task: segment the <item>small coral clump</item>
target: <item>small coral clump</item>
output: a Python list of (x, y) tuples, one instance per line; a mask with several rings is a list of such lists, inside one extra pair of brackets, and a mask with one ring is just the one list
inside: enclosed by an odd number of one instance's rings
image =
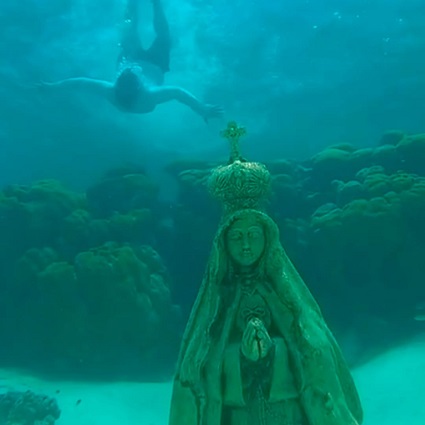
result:
[(6, 425), (54, 425), (55, 421), (59, 419), (61, 413), (58, 405), (55, 399), (45, 395), (40, 395), (30, 391), (21, 392), (19, 391), (10, 391), (0, 395), (0, 423)]

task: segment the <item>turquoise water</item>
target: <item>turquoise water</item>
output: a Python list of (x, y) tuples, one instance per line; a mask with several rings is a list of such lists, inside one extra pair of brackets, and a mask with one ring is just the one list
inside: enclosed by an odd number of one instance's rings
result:
[[(318, 302), (352, 370), (361, 395), (368, 425), (422, 424), (425, 413), (420, 405), (425, 391), (419, 372), (422, 368), (425, 301), (422, 264), (425, 253), (425, 141), (422, 104), (425, 94), (424, 27), (421, 20), (425, 7), (420, 0), (376, 2), (311, 0), (288, 4), (275, 1), (161, 0), (170, 33), (170, 49), (162, 38), (159, 51), (144, 53), (150, 71), (165, 78), (164, 87), (150, 86), (149, 79), (123, 82), (128, 109), (116, 104), (116, 79), (123, 31), (141, 40), (130, 53), (149, 47), (155, 38), (153, 2), (137, 0), (138, 12), (128, 19), (125, 0), (28, 0), (21, 2), (6, 0), (0, 6), (2, 58), (0, 72), (0, 393), (29, 390), (55, 398), (61, 411), (58, 425), (142, 421), (147, 425), (167, 423), (171, 385), (182, 334), (203, 277), (220, 216), (219, 206), (212, 200), (206, 183), (213, 167), (228, 162), (228, 141), (219, 135), (233, 119), (247, 130), (240, 147), (247, 160), (265, 162), (273, 178), (266, 211), (279, 226), (283, 246)], [(169, 53), (170, 69), (160, 69)], [(137, 33), (128, 32), (132, 22), (138, 24)]]

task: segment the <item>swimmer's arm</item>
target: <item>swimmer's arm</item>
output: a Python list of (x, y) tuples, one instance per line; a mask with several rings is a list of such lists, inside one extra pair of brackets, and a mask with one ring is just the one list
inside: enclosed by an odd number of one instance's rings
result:
[(70, 78), (53, 82), (42, 82), (37, 85), (41, 88), (54, 89), (80, 89), (84, 91), (99, 95), (104, 96), (109, 98), (112, 92), (113, 88), (113, 83), (107, 81), (82, 77), (77, 77), (75, 78)]
[(203, 103), (192, 94), (186, 90), (175, 86), (162, 86), (158, 87), (150, 88), (150, 92), (152, 96), (152, 100), (156, 105), (170, 101), (175, 100), (187, 106), (206, 120), (209, 118), (221, 116), (223, 111), (221, 107)]

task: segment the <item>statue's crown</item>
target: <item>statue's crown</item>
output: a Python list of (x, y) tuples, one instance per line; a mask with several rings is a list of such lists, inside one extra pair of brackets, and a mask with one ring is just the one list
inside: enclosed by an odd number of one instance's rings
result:
[(238, 143), (241, 136), (245, 135), (245, 129), (232, 121), (228, 125), (226, 129), (220, 133), (231, 142), (231, 153), (229, 163), (214, 169), (209, 179), (209, 188), (213, 196), (223, 203), (225, 213), (230, 213), (238, 210), (247, 208), (260, 209), (263, 202), (269, 193), (271, 177), (269, 172), (265, 166), (259, 163), (246, 161), (240, 156)]

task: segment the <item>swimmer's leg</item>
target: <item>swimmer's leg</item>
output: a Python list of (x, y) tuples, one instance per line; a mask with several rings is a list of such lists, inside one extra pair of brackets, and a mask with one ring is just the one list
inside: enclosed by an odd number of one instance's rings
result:
[(171, 41), (169, 27), (161, 2), (161, 0), (152, 0), (153, 8), (153, 23), (156, 37), (150, 48), (146, 52), (149, 61), (157, 65), (165, 72), (169, 72)]

